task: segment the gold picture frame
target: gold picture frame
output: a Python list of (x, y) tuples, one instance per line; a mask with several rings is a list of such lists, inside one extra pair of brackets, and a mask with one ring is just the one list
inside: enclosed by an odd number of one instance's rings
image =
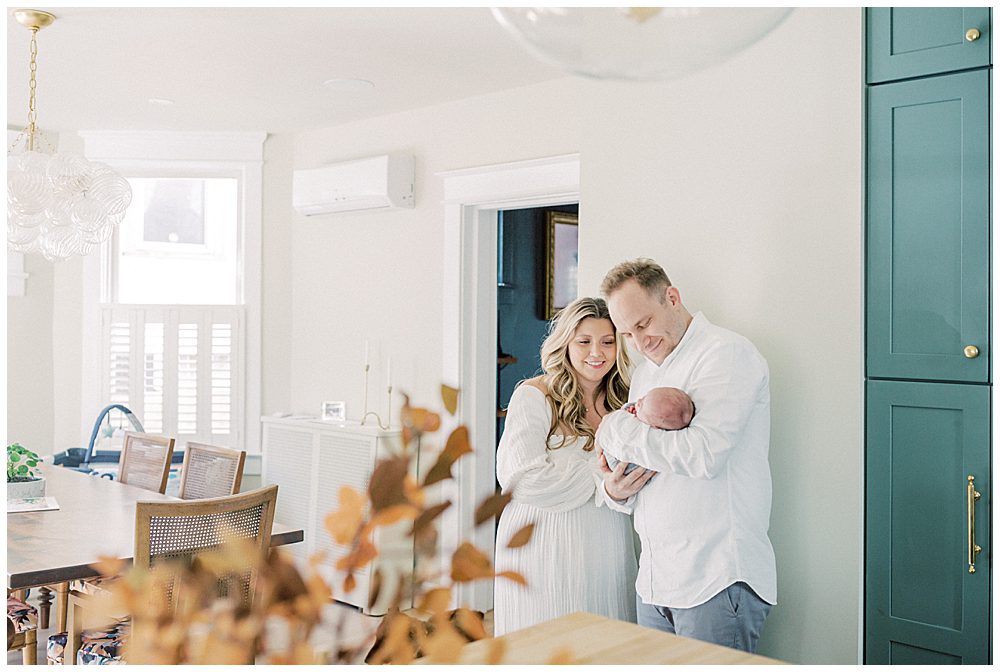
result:
[(546, 215), (547, 230), (546, 243), (546, 289), (545, 320), (551, 320), (557, 312), (577, 298), (578, 290), (577, 284), (578, 270), (578, 214), (547, 210)]

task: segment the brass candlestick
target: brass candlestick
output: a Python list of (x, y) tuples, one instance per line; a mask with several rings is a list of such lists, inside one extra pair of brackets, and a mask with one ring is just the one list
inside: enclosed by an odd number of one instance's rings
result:
[[(370, 364), (366, 363), (364, 368), (365, 376), (363, 400), (363, 413), (360, 424), (365, 426), (368, 416), (374, 416), (377, 425), (380, 429), (387, 430), (389, 426), (388, 423), (383, 426), (380, 415), (374, 411), (368, 411), (368, 379), (370, 368)], [(389, 417), (391, 417), (391, 394), (392, 388), (389, 384), (388, 391), (390, 401), (389, 412)]]

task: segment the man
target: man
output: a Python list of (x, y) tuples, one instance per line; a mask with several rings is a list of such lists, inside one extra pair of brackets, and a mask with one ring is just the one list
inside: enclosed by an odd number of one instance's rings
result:
[[(639, 259), (619, 264), (608, 273), (601, 286), (618, 333), (630, 338), (645, 358), (633, 374), (629, 400), (638, 399), (655, 387), (675, 387), (688, 392), (697, 410), (689, 427), (670, 432), (651, 427), (630, 414), (616, 413), (605, 418), (597, 434), (598, 446), (603, 434), (623, 442), (622, 461), (612, 472), (601, 455), (606, 500), (612, 508), (634, 515), (634, 527), (641, 540), (640, 566), (636, 583), (638, 624), (755, 653), (765, 618), (776, 599), (775, 558), (767, 535), (771, 502), (771, 483), (768, 459), (770, 416), (769, 377), (767, 363), (748, 339), (712, 324), (700, 313), (691, 316), (663, 269), (650, 259)], [(624, 474), (628, 461), (642, 466)]]

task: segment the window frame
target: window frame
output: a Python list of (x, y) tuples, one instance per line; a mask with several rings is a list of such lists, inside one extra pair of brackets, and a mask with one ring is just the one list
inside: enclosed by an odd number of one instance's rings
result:
[[(244, 309), (243, 386), (242, 448), (257, 459), (248, 461), (248, 470), (259, 464), (260, 443), (261, 373), (261, 242), (263, 187), (263, 144), (268, 134), (261, 132), (240, 133), (109, 131), (81, 131), (87, 159), (104, 162), (128, 177), (148, 177), (201, 174), (208, 176), (236, 177), (238, 181), (238, 251), (242, 283), (237, 295)], [(84, 272), (81, 325), (83, 334), (102, 334), (102, 304), (108, 301), (113, 284), (110, 241), (101, 246), (100, 253), (83, 258)], [(102, 338), (83, 338), (82, 348), (80, 434), (88, 436), (96, 412), (106, 404), (102, 397)]]

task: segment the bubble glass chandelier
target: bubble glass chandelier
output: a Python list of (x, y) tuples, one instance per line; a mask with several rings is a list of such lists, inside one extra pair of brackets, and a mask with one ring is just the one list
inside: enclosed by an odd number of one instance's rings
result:
[(121, 222), (132, 197), (131, 188), (126, 180), (105, 164), (90, 161), (78, 154), (39, 151), (40, 133), (37, 126), (36, 93), (37, 47), (36, 35), (40, 29), (51, 24), (57, 18), (50, 13), (37, 10), (20, 9), (14, 11), (15, 20), (31, 30), (28, 124), (8, 150), (8, 210), (7, 237), (9, 250), (24, 253), (40, 253), (47, 259), (53, 261), (90, 253), (94, 248), (110, 238), (116, 225)]

